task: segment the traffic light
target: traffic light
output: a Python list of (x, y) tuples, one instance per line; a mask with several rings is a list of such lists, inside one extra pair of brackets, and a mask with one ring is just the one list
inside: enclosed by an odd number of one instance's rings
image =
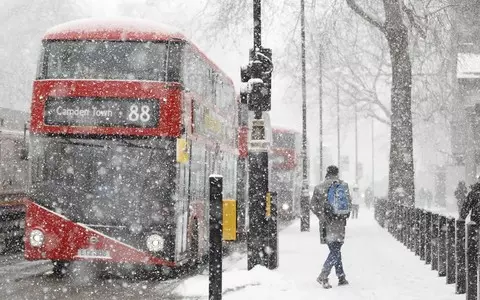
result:
[(265, 48), (260, 48), (258, 52), (255, 52), (254, 49), (250, 49), (250, 60), (248, 65), (241, 68), (241, 79), (242, 83), (246, 83), (246, 87), (241, 88), (240, 93), (241, 99), (241, 103), (246, 103), (250, 111), (271, 111), (271, 77), (273, 69), (272, 57), (272, 53), (271, 49)]

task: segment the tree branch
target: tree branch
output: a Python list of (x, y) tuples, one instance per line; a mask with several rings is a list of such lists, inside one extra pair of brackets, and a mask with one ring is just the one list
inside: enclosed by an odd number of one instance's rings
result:
[(377, 27), (382, 33), (386, 34), (386, 30), (384, 24), (379, 20), (369, 14), (360, 7), (355, 1), (356, 0), (346, 0), (347, 5), (358, 15), (375, 27)]
[(416, 20), (416, 15), (413, 11), (412, 9), (406, 7), (406, 6), (403, 2), (402, 7), (403, 11), (405, 12), (408, 18), (410, 23), (417, 31), (423, 39), (426, 39), (426, 33), (425, 31)]
[(437, 13), (452, 7), (457, 7), (460, 5), (456, 4), (449, 4), (451, 5), (447, 5), (427, 14), (424, 15), (424, 18), (428, 18), (430, 16), (437, 14)]

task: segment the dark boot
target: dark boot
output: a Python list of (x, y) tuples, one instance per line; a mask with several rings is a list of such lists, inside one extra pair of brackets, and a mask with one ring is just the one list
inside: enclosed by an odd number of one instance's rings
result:
[(339, 277), (338, 285), (341, 286), (347, 285), (350, 283), (346, 280), (345, 276), (340, 276), (342, 277)]
[(321, 284), (324, 289), (329, 289), (333, 287), (329, 284), (328, 278), (324, 278), (320, 276), (317, 278), (317, 282)]

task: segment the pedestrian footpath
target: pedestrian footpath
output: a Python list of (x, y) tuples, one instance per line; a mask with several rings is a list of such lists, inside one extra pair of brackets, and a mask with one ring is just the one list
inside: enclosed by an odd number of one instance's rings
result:
[[(444, 277), (438, 277), (438, 274), (395, 239), (375, 222), (373, 214), (362, 207), (359, 218), (348, 221), (346, 239), (342, 252), (344, 268), (350, 285), (338, 287), (334, 269), (330, 275), (330, 282), (334, 287), (328, 290), (324, 289), (315, 281), (328, 254), (328, 246), (320, 244), (318, 223), (315, 216), (311, 215), (311, 227), (309, 232), (300, 232), (300, 224), (298, 220), (279, 233), (279, 268), (275, 270), (257, 267), (250, 271), (246, 270), (247, 263), (245, 258), (230, 265), (224, 265), (223, 282), (223, 300), (248, 299), (319, 299), (344, 300), (367, 299), (384, 300), (388, 299), (409, 300), (446, 300), (465, 299), (465, 295), (455, 295), (453, 285), (446, 285)], [(185, 299), (208, 299), (208, 272), (187, 280), (174, 291)]]

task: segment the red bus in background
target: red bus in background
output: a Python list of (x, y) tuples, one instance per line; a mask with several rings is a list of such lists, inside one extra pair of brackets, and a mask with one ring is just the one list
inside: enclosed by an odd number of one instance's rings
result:
[(270, 155), (271, 169), (271, 178), (270, 189), (277, 193), (277, 200), (279, 219), (290, 220), (296, 217), (300, 211), (300, 202), (302, 178), (301, 138), (301, 133), (294, 130), (277, 128), (272, 128), (272, 143)]
[(238, 121), (238, 105), (232, 81), (192, 43), (176, 30), (150, 21), (126, 19), (83, 19), (56, 26), (45, 34), (32, 97), (30, 141), (31, 188), (26, 206), (25, 257), (29, 260), (52, 260), (55, 274), (62, 274), (69, 262), (80, 260), (148, 266), (152, 269), (157, 266), (172, 268), (197, 260), (208, 254), (208, 175), (214, 173), (224, 176), (224, 199), (235, 199), (237, 195)]

